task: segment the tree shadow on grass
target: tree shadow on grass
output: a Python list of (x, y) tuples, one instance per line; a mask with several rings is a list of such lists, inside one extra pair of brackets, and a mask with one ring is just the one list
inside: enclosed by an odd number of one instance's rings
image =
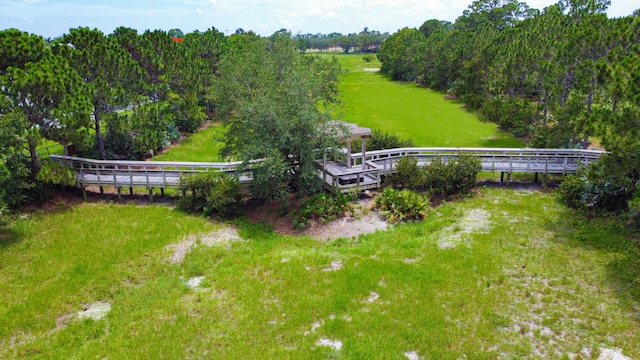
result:
[(640, 232), (635, 228), (629, 226), (622, 220), (618, 218), (585, 214), (576, 213), (560, 218), (548, 224), (548, 228), (559, 235), (558, 240), (568, 245), (590, 250), (603, 251), (612, 255), (606, 264), (607, 276), (607, 283), (603, 287), (599, 287), (599, 291), (614, 293), (618, 296), (621, 305), (626, 306), (631, 310), (640, 304)]
[(0, 251), (13, 245), (19, 242), (24, 238), (24, 234), (16, 228), (11, 226), (8, 224), (0, 224)]

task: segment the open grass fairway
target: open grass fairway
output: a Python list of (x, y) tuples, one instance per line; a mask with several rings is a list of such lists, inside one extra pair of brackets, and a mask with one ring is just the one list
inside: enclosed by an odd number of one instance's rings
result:
[[(92, 204), (57, 209), (53, 214), (17, 221), (0, 238), (0, 358), (39, 358), (182, 359), (186, 358), (265, 359), (404, 359), (405, 353), (427, 359), (596, 358), (601, 354), (621, 353), (633, 359), (640, 359), (640, 284), (621, 291), (639, 277), (640, 261), (636, 235), (615, 222), (580, 217), (560, 206), (551, 194), (521, 190), (483, 188), (476, 197), (446, 204), (431, 212), (424, 222), (396, 226), (389, 231), (327, 242), (276, 235), (265, 226), (237, 223), (240, 239), (223, 241), (219, 225), (184, 215), (163, 206), (144, 207)], [(99, 301), (110, 304), (111, 310), (102, 320), (78, 319), (74, 314)], [(189, 241), (201, 243), (189, 251), (181, 263), (170, 263), (177, 249), (188, 249)], [(165, 248), (170, 244), (183, 244), (177, 248)]]
[(152, 158), (153, 161), (179, 161), (202, 162), (215, 162), (224, 161), (219, 157), (219, 152), (223, 145), (221, 138), (224, 133), (224, 126), (216, 124), (188, 136), (188, 137), (178, 145), (168, 148), (161, 154)]
[(385, 76), (373, 70), (381, 68), (381, 63), (376, 60), (368, 63), (364, 62), (361, 55), (337, 55), (342, 67), (349, 70), (340, 87), (343, 104), (341, 116), (344, 120), (355, 123), (361, 126), (374, 128), (395, 134), (403, 138), (411, 138), (416, 146), (475, 147), (522, 147), (522, 142), (505, 133), (496, 130), (496, 124), (479, 122), (477, 115), (467, 112), (459, 102), (444, 100), (443, 94), (425, 88), (419, 87), (412, 83), (392, 82)]

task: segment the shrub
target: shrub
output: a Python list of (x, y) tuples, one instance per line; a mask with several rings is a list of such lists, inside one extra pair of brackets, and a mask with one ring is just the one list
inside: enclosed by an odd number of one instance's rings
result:
[(181, 190), (183, 195), (179, 198), (176, 204), (177, 208), (186, 212), (211, 216), (217, 214), (223, 216), (231, 216), (239, 213), (242, 204), (242, 200), (238, 178), (232, 175), (210, 172), (204, 172), (183, 176), (180, 181), (179, 190)]
[(574, 174), (567, 174), (564, 178), (557, 191), (558, 196), (560, 201), (571, 208), (578, 209), (584, 209), (587, 207), (583, 197), (585, 190), (585, 185), (587, 181), (586, 177), (584, 175)]
[(591, 171), (586, 174), (582, 172), (566, 175), (558, 190), (558, 194), (560, 201), (570, 207), (577, 209), (610, 212), (620, 211), (626, 209), (629, 201), (634, 196), (635, 186), (630, 179), (610, 176), (598, 178)]
[(418, 165), (417, 159), (410, 157), (404, 157), (396, 162), (395, 166), (396, 172), (392, 176), (392, 182), (396, 184), (401, 184), (405, 187), (412, 189), (416, 189), (424, 185), (423, 176), (422, 177), (423, 172), (421, 170)]
[(443, 195), (446, 197), (459, 194), (467, 194), (475, 185), (478, 172), (481, 170), (481, 163), (479, 159), (470, 155), (462, 154), (456, 158), (451, 158), (445, 163), (440, 156), (435, 157), (430, 164), (424, 167), (423, 172), (423, 186), (428, 189), (432, 194)]
[(56, 162), (47, 162), (43, 164), (37, 176), (37, 180), (50, 184), (67, 186), (71, 186), (75, 185), (76, 181), (76, 174), (74, 170), (68, 167), (63, 166)]
[(416, 220), (421, 220), (425, 218), (427, 214), (430, 205), (429, 200), (418, 193), (407, 189), (399, 190), (387, 187), (382, 192), (375, 200), (376, 207), (380, 209), (381, 213), (389, 222)]
[(324, 222), (333, 220), (342, 217), (347, 211), (353, 215), (354, 210), (351, 202), (358, 198), (355, 192), (351, 192), (347, 194), (338, 193), (332, 194), (323, 193), (314, 195), (302, 201), (299, 209), (294, 212), (293, 226), (297, 229), (301, 229), (310, 225), (312, 220)]
[(373, 129), (371, 138), (367, 139), (366, 146), (367, 151), (379, 150), (388, 149), (408, 147), (413, 147), (414, 145), (412, 139), (402, 139), (395, 135), (377, 129)]

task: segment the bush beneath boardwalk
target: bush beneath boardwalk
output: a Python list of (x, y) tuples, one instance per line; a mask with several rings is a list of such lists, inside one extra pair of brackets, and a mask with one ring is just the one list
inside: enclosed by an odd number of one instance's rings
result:
[(421, 220), (426, 217), (430, 204), (429, 200), (419, 193), (407, 189), (399, 190), (388, 187), (387, 186), (375, 200), (376, 207), (380, 209), (381, 214), (390, 222), (417, 220)]
[(420, 189), (428, 191), (432, 195), (440, 197), (446, 197), (468, 193), (475, 186), (478, 172), (481, 170), (481, 163), (479, 159), (473, 156), (463, 154), (456, 158), (450, 158), (445, 162), (442, 157), (438, 156), (433, 159), (430, 164), (420, 169), (415, 158), (406, 157), (399, 160), (396, 164), (396, 173), (391, 176), (392, 183), (411, 189)]
[(177, 208), (188, 213), (201, 214), (208, 216), (216, 215), (227, 216), (232, 216), (239, 213), (242, 205), (242, 197), (240, 191), (240, 186), (237, 177), (230, 175), (211, 172), (204, 172), (181, 177), (179, 189), (182, 193), (176, 204)]

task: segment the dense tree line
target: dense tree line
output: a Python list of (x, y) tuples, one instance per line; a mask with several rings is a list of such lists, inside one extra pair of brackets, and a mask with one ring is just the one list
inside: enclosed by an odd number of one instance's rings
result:
[[(238, 32), (227, 37), (213, 27), (207, 31), (184, 34), (178, 29), (139, 32), (134, 29), (121, 27), (106, 35), (97, 29), (75, 28), (58, 38), (50, 40), (14, 29), (0, 31), (0, 190), (0, 206), (17, 207), (40, 196), (38, 174), (56, 175), (56, 171), (41, 171), (37, 149), (44, 139), (61, 143), (68, 154), (72, 144), (77, 155), (101, 159), (146, 159), (186, 132), (193, 132), (204, 122), (215, 117), (229, 126), (226, 155), (247, 161), (249, 156), (259, 157), (272, 155), (266, 147), (250, 149), (239, 140), (253, 139), (241, 131), (266, 130), (275, 131), (288, 126), (291, 134), (319, 138), (313, 134), (303, 135), (328, 118), (326, 114), (318, 110), (318, 103), (323, 102), (327, 110), (335, 100), (339, 70), (337, 62), (298, 56), (297, 42), (288, 31), (280, 31), (267, 39), (250, 32)], [(278, 191), (287, 192), (297, 190), (312, 191), (317, 185), (309, 183), (309, 146), (320, 145), (307, 141), (298, 144), (283, 135), (267, 144), (277, 153), (295, 154), (294, 158), (282, 157), (271, 165), (282, 173), (265, 175), (265, 180), (278, 175)], [(290, 161), (294, 161), (305, 171), (293, 171)], [(276, 129), (265, 125), (270, 121), (278, 124)]]
[(365, 28), (359, 33), (352, 33), (345, 35), (340, 33), (320, 34), (297, 34), (295, 37), (297, 41), (297, 47), (302, 54), (309, 49), (313, 49), (322, 51), (326, 51), (333, 48), (341, 48), (344, 53), (356, 52), (367, 53), (374, 53), (378, 52), (382, 43), (391, 35), (387, 32), (383, 33)]
[[(411, 81), (447, 93), (448, 97), (460, 99), (468, 109), (476, 111), (487, 120), (496, 122), (503, 129), (526, 139), (532, 147), (587, 148), (594, 139), (611, 153), (597, 170), (592, 170), (583, 180), (599, 190), (595, 192), (625, 193), (626, 200), (635, 192), (640, 176), (640, 122), (640, 57), (640, 14), (637, 9), (632, 16), (609, 19), (605, 12), (610, 4), (609, 0), (563, 0), (542, 10), (531, 9), (526, 3), (515, 0), (477, 0), (453, 23), (429, 19), (419, 29), (405, 28), (392, 35), (383, 43), (378, 57), (382, 62), (382, 71), (396, 80)], [(581, 196), (591, 196), (585, 191)]]

